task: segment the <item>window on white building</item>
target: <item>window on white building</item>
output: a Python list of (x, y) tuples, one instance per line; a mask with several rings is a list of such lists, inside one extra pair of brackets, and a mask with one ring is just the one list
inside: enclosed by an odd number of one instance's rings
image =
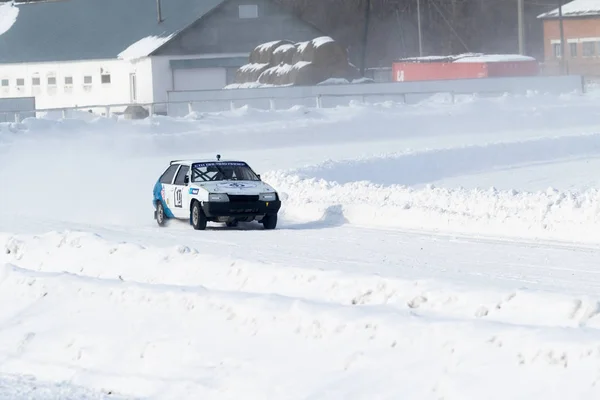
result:
[(51, 76), (47, 78), (48, 87), (49, 86), (56, 86), (57, 82), (57, 81), (56, 77), (52, 76)]
[(92, 83), (92, 76), (84, 76), (84, 85), (91, 85)]
[(65, 80), (65, 85), (73, 85), (73, 77), (69, 76), (68, 76), (64, 78)]
[(258, 16), (258, 6), (256, 5), (239, 5), (239, 18), (245, 19), (248, 18), (257, 18)]
[(21, 87), (25, 85), (25, 79), (23, 78), (18, 78), (17, 80), (16, 78), (16, 83), (17, 87)]
[(4, 89), (4, 87), (8, 87), (9, 85), (9, 79), (2, 79), (1, 81), (1, 85)]
[(32, 85), (35, 86), (39, 86), (41, 83), (41, 81), (39, 77), (33, 77), (32, 80)]
[(101, 74), (101, 83), (104, 84), (110, 84), (111, 82), (111, 75), (107, 73), (103, 73), (105, 74)]

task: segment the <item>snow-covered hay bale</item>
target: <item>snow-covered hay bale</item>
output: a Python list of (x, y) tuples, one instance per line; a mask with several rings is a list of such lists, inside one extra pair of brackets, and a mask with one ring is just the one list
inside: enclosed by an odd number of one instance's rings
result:
[(236, 83), (256, 82), (261, 74), (271, 66), (267, 63), (251, 63), (240, 67), (236, 73)]
[(296, 46), (293, 44), (284, 44), (275, 48), (272, 55), (271, 60), (271, 65), (279, 65), (283, 63), (285, 64), (292, 65), (294, 57), (296, 53)]
[(311, 49), (313, 45), (311, 40), (306, 42), (300, 42), (295, 44), (295, 53), (292, 58), (292, 64), (296, 64), (296, 63), (304, 61), (307, 62), (311, 62), (311, 59), (307, 56), (309, 49)]
[(240, 68), (236, 75), (236, 83), (240, 84), (252, 82), (264, 85), (315, 85), (332, 78), (346, 79), (352, 81), (360, 76), (358, 69), (349, 63), (346, 49), (328, 36), (322, 36), (306, 42), (294, 43), (284, 40), (273, 41), (259, 45), (250, 54), (249, 63)]
[(262, 64), (267, 63), (272, 64), (273, 52), (279, 47), (283, 45), (290, 45), (294, 43), (286, 40), (278, 40), (275, 41), (264, 43), (258, 46), (251, 52), (249, 62), (252, 63)]
[(303, 52), (302, 57), (303, 61), (309, 61), (318, 66), (343, 66), (348, 65), (348, 56), (346, 50), (338, 43), (331, 38), (326, 36), (314, 39), (311, 41), (311, 45), (306, 47)]
[(269, 68), (262, 73), (258, 79), (259, 83), (264, 84), (280, 85), (284, 85), (289, 84), (289, 73), (292, 68), (292, 65), (282, 63), (274, 67)]
[(318, 83), (330, 78), (327, 70), (319, 67), (310, 62), (300, 61), (292, 66), (287, 77), (288, 81), (294, 85), (299, 86), (317, 85)]

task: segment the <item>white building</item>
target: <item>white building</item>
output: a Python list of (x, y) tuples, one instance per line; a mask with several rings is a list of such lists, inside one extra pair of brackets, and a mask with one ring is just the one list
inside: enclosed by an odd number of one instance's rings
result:
[(35, 2), (0, 5), (0, 98), (35, 96), (37, 109), (133, 103), (154, 103), (167, 101), (167, 91), (219, 89), (234, 81), (236, 69), (247, 62), (249, 53), (256, 45), (272, 40), (285, 39), (296, 41), (308, 40), (323, 34), (312, 26), (296, 18), (269, 0), (44, 0)]

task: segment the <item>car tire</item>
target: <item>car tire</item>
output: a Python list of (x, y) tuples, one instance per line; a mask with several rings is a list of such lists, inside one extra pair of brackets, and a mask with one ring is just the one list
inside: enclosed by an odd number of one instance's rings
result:
[(156, 204), (156, 211), (155, 218), (159, 226), (164, 226), (166, 222), (166, 219), (164, 207), (161, 201), (157, 201)]
[(191, 208), (190, 215), (192, 227), (196, 230), (205, 230), (207, 225), (207, 219), (198, 201), (194, 201)]
[(276, 228), (277, 224), (277, 220), (278, 218), (277, 214), (267, 214), (261, 221), (264, 227), (264, 229), (271, 230)]

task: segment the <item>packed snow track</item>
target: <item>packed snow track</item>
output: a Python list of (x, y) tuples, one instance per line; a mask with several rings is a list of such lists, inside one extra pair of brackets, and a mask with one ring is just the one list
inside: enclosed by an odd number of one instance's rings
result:
[[(195, 113), (180, 119), (160, 117), (139, 121), (94, 118), (86, 114), (63, 120), (51, 115), (19, 124), (0, 124), (0, 181), (4, 188), (0, 204), (0, 399), (318, 399), (591, 399), (600, 396), (600, 184), (600, 125), (597, 121), (600, 97), (594, 91), (583, 96), (534, 96), (463, 100), (455, 105), (437, 97), (418, 105), (358, 104), (332, 109), (293, 109), (265, 112), (246, 108), (218, 114)], [(253, 222), (233, 228), (211, 223), (206, 231), (196, 231), (180, 220), (160, 228), (152, 218), (152, 188), (167, 161), (178, 158), (212, 158), (217, 154), (246, 161), (284, 197), (279, 226), (272, 232)]]

